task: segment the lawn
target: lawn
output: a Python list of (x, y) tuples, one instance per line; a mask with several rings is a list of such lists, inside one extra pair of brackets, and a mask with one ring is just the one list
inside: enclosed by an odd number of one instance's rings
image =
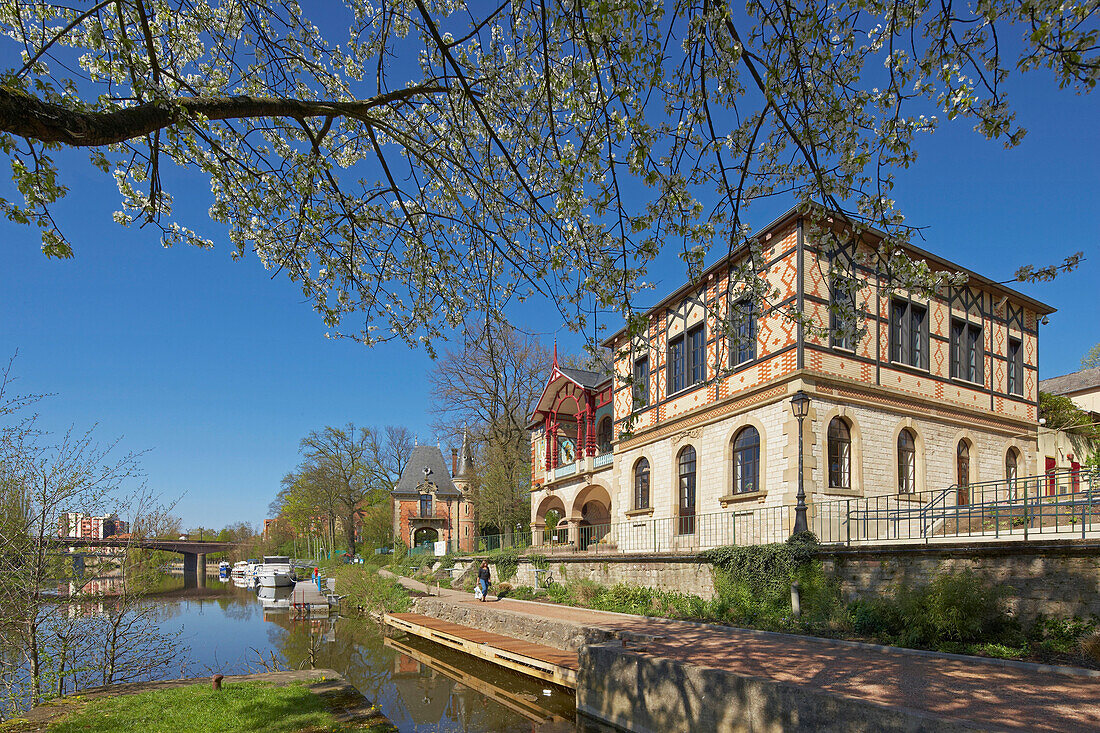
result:
[(337, 722), (322, 698), (300, 683), (278, 686), (263, 682), (226, 683), (220, 691), (212, 690), (209, 683), (93, 699), (46, 729), (51, 733), (101, 733), (125, 731), (142, 731), (172, 733), (250, 733), (256, 731), (278, 733), (364, 730), (363, 728)]

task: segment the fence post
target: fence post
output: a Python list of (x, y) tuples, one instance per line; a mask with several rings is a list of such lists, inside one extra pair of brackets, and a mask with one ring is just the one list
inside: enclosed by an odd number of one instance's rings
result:
[(846, 499), (846, 519), (845, 523), (846, 527), (846, 545), (849, 546), (851, 545), (851, 533), (850, 510), (850, 505), (851, 499)]
[(1029, 525), (1030, 521), (1028, 515), (1028, 494), (1027, 483), (1025, 480), (1024, 491), (1023, 516), (1024, 522), (1024, 536), (1025, 542), (1028, 538)]
[(999, 539), (999, 503), (995, 499), (994, 506), (995, 532), (995, 537)]
[[(1086, 516), (1086, 512), (1089, 507), (1088, 502), (1083, 502), (1082, 505), (1081, 519), (1082, 531), (1081, 535), (1084, 540), (1086, 536), (1085, 524)], [(1091, 482), (1090, 480), (1089, 491), (1091, 495)]]

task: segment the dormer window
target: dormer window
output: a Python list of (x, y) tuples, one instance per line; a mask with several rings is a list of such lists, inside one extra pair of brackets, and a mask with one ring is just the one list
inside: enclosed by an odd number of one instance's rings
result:
[(420, 516), (425, 517), (429, 517), (433, 515), (433, 500), (431, 494), (421, 494), (420, 499)]

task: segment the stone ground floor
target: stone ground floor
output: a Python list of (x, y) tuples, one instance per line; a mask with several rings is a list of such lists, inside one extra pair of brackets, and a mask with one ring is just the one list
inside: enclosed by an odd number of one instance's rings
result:
[[(869, 708), (912, 711), (935, 722), (921, 730), (966, 729), (1036, 731), (1100, 731), (1100, 672), (1083, 670), (1062, 672), (1035, 664), (927, 652), (598, 611), (538, 602), (507, 600), (475, 601), (470, 594), (442, 589), (437, 599), (429, 599), (416, 611), (430, 616), (431, 605), (452, 609), (455, 623), (475, 624), (505, 634), (498, 626), (510, 615), (516, 620), (508, 627), (514, 635), (553, 623), (577, 626), (578, 634), (567, 638), (591, 641), (593, 629), (605, 629), (610, 637), (625, 641), (624, 653), (631, 656), (727, 673), (736, 677), (785, 683), (789, 687), (867, 703)], [(408, 578), (397, 578), (404, 586), (423, 591), (427, 587)], [(685, 685), (681, 696), (688, 697), (695, 693)], [(541, 642), (553, 645), (552, 638)]]

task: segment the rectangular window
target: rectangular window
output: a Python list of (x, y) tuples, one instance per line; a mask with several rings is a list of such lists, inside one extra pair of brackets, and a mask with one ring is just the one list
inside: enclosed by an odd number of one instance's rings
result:
[(644, 356), (637, 359), (634, 364), (634, 371), (633, 375), (634, 383), (633, 387), (634, 409), (636, 410), (644, 407), (649, 404), (649, 360), (648, 356)]
[(928, 346), (929, 340), (927, 310), (927, 306), (899, 299), (892, 301), (890, 320), (890, 352), (892, 361), (928, 370)]
[(856, 334), (859, 324), (859, 315), (853, 280), (845, 277), (835, 277), (833, 283), (830, 294), (830, 330), (832, 347), (848, 350), (854, 350), (856, 343)]
[(752, 299), (743, 299), (734, 303), (731, 309), (731, 341), (730, 345), (731, 365), (735, 366), (752, 361), (756, 358), (756, 340), (757, 332), (756, 315)]
[(685, 350), (684, 337), (680, 336), (669, 342), (668, 351), (667, 378), (667, 394), (674, 394), (684, 389), (685, 371)]
[(952, 322), (951, 341), (951, 377), (979, 384), (984, 383), (984, 344), (981, 327), (961, 320), (956, 320)]
[(687, 354), (690, 367), (689, 371), (690, 377), (689, 387), (703, 382), (706, 378), (705, 333), (702, 323), (689, 330), (687, 336), (689, 349)]
[(432, 496), (427, 494), (420, 496), (420, 516), (424, 517), (428, 517), (432, 516)]
[(1023, 358), (1022, 345), (1021, 340), (1009, 337), (1008, 342), (1008, 394), (1023, 395)]

